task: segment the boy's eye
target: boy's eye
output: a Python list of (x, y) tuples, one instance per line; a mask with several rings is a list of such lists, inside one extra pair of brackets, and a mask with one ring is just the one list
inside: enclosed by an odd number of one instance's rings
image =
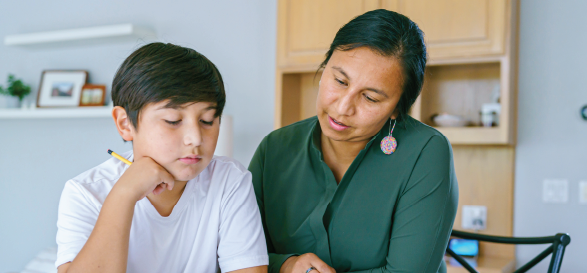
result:
[(181, 121), (182, 120), (173, 121), (165, 120), (165, 122), (171, 125), (178, 125)]
[(213, 125), (214, 121), (214, 120), (211, 121), (199, 120), (206, 125), (211, 125), (209, 126)]

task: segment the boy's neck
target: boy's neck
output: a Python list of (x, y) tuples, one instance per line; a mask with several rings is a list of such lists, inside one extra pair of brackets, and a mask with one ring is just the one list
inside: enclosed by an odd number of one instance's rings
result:
[(155, 195), (151, 192), (147, 197), (148, 199), (158, 212), (161, 216), (166, 217), (170, 215), (174, 207), (180, 199), (188, 181), (176, 181), (172, 190), (165, 190), (161, 193), (159, 195)]

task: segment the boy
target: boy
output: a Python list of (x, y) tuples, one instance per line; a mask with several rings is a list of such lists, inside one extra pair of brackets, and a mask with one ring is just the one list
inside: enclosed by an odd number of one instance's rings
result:
[(113, 80), (112, 97), (115, 106), (112, 113), (117, 130), (125, 141), (133, 141), (133, 150), (121, 155), (133, 163), (129, 166), (114, 158), (66, 182), (59, 205), (57, 238), (58, 252), (56, 264), (59, 273), (86, 272), (216, 272), (267, 272), (268, 257), (262, 225), (251, 182), (251, 174), (237, 161), (224, 157), (213, 157), (219, 131), (220, 118), (225, 102), (223, 81), (217, 68), (205, 57), (194, 50), (170, 44), (152, 43), (142, 47), (130, 55), (122, 64)]

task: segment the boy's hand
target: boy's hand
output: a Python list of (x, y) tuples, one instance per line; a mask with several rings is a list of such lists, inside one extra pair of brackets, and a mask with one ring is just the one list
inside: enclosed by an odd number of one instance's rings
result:
[(121, 192), (130, 196), (134, 201), (138, 201), (145, 197), (152, 192), (157, 195), (164, 191), (165, 189), (170, 190), (173, 188), (175, 180), (173, 176), (169, 172), (150, 157), (143, 157), (133, 162), (116, 183), (112, 190), (113, 191)]

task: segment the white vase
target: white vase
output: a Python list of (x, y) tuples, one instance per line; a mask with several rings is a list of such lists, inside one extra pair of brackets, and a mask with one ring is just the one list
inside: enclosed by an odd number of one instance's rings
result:
[(3, 97), (5, 98), (6, 108), (20, 108), (21, 103), (18, 97), (8, 96)]

